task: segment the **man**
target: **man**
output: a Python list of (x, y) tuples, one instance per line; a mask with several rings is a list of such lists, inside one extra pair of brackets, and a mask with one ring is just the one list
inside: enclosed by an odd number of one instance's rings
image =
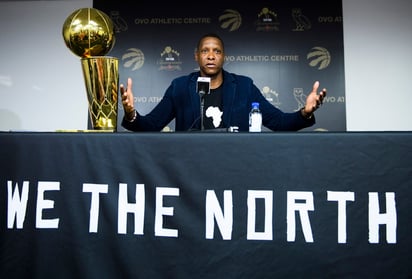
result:
[[(134, 108), (134, 102), (132, 90), (132, 79), (128, 78), (126, 89), (121, 83), (120, 89), (125, 115), (121, 125), (130, 131), (160, 131), (175, 118), (175, 131), (183, 131), (202, 130), (201, 123), (203, 123), (204, 129), (228, 129), (235, 126), (240, 132), (249, 130), (249, 113), (252, 102), (259, 102), (262, 115), (262, 125), (273, 131), (296, 131), (314, 125), (315, 121), (314, 112), (321, 105), (326, 94), (325, 88), (318, 95), (319, 81), (315, 82), (311, 91), (307, 96), (305, 105), (301, 110), (291, 113), (283, 112), (268, 102), (255, 85), (251, 78), (227, 72), (223, 68), (225, 54), (223, 40), (217, 34), (206, 34), (200, 38), (194, 56), (199, 66), (199, 71), (193, 72), (188, 75), (179, 77), (173, 80), (167, 89), (162, 99), (151, 112), (144, 116), (139, 114)], [(210, 77), (210, 94), (204, 95), (203, 118), (200, 113), (201, 99), (196, 89), (198, 76), (203, 77)]]

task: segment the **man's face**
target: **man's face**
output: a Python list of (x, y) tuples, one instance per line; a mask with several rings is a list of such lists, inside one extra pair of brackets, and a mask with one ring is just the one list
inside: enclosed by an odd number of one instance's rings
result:
[(215, 76), (221, 73), (222, 68), (224, 63), (224, 52), (223, 47), (219, 39), (212, 37), (205, 37), (201, 42), (197, 51), (195, 55), (195, 59), (198, 63), (201, 72), (203, 76)]

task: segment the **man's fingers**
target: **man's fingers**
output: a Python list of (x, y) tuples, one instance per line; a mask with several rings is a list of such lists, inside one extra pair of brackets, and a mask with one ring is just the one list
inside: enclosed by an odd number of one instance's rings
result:
[(322, 104), (322, 102), (320, 98), (318, 97), (316, 100), (316, 104), (315, 109), (318, 109)]
[(123, 107), (126, 114), (129, 114), (133, 112), (133, 101), (132, 84), (132, 80), (133, 79), (129, 78), (127, 80), (127, 87), (125, 88), (123, 84), (120, 84), (120, 89)]
[(314, 82), (312, 92), (317, 92), (319, 85), (319, 81), (315, 81), (315, 84)]
[(127, 81), (127, 88), (128, 90), (132, 90), (132, 79), (129, 77)]
[(325, 96), (326, 96), (327, 92), (325, 88), (323, 89), (322, 90), (319, 95), (320, 104), (322, 104)]

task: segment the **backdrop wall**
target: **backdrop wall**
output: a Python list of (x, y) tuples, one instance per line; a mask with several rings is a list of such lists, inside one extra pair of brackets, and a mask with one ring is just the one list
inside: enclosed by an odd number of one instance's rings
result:
[[(327, 87), (329, 92), (324, 101), (325, 105), (316, 114), (317, 121), (315, 125), (304, 130), (346, 131), (345, 104), (342, 8), (340, 1), (334, 1), (328, 4), (318, 1), (313, 2), (299, 1), (268, 4), (262, 0), (245, 4), (222, 0), (214, 9), (199, 9), (196, 2), (182, 7), (173, 5), (162, 7), (153, 6), (149, 1), (140, 1), (140, 9), (130, 9), (125, 0), (113, 2), (95, 2), (94, 7), (104, 12), (111, 17), (115, 25), (116, 43), (109, 55), (119, 57), (119, 66), (120, 82), (125, 83), (128, 76), (133, 78), (134, 88), (135, 106), (140, 113), (145, 114), (158, 104), (172, 79), (198, 70), (198, 66), (194, 59), (194, 50), (200, 36), (210, 32), (217, 33), (225, 42), (225, 59), (224, 70), (251, 77), (257, 87), (268, 101), (276, 107), (286, 112), (295, 112), (303, 106), (315, 80), (319, 80), (322, 87)], [(119, 129), (123, 113), (121, 104), (119, 104)], [(167, 130), (174, 131), (174, 120), (168, 125)]]
[[(0, 130), (16, 130), (53, 131), (59, 129), (87, 129), (87, 104), (83, 79), (78, 59), (64, 45), (61, 35), (61, 26), (66, 16), (79, 7), (92, 7), (92, 1), (2, 1), (0, 3), (0, 19), (2, 39), (0, 43)], [(406, 0), (365, 0), (361, 2), (353, 0), (343, 0), (344, 49), (346, 110), (347, 131), (359, 131), (412, 130), (412, 122), (408, 116), (412, 99), (409, 81), (412, 71), (408, 64), (412, 57), (410, 50), (412, 39), (410, 32), (412, 21), (408, 14), (412, 4)]]

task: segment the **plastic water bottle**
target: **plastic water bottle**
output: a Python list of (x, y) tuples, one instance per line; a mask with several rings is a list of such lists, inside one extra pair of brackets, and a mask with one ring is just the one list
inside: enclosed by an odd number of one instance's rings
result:
[(251, 110), (249, 114), (249, 132), (261, 132), (262, 122), (262, 115), (259, 108), (259, 104), (258, 102), (254, 102), (253, 101)]

